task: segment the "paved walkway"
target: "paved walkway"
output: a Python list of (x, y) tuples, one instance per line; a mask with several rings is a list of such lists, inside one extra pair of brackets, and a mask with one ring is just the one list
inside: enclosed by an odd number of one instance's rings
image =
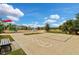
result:
[(12, 36), (14, 39), (19, 45), (26, 53), (26, 54), (37, 55), (42, 54), (40, 55), (46, 54), (44, 55), (48, 54), (46, 55), (51, 54), (55, 54), (53, 55), (58, 54), (79, 54), (79, 36), (73, 35), (74, 36), (70, 35), (62, 34), (57, 34), (53, 33), (55, 34), (51, 33), (38, 34), (32, 35), (25, 35), (21, 33), (15, 33), (17, 34), (12, 34)]
[(10, 43), (12, 43), (12, 51), (14, 51), (18, 49), (20, 49), (19, 45), (14, 41)]

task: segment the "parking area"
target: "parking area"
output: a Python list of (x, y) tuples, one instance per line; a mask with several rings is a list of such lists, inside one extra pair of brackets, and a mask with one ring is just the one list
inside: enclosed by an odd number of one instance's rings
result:
[(62, 34), (54, 33), (45, 33), (41, 34), (29, 35), (25, 35), (22, 33), (14, 33), (16, 34), (12, 34), (12, 36), (14, 39), (19, 45), (27, 54), (36, 55), (41, 55), (39, 54), (44, 55), (42, 54), (46, 55), (51, 54), (52, 55), (53, 53), (53, 55), (57, 54), (55, 55), (60, 54), (79, 54), (79, 36), (73, 35)]

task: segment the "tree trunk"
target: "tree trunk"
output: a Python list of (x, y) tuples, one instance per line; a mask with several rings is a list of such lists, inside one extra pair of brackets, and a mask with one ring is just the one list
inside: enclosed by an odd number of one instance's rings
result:
[(75, 34), (78, 35), (79, 35), (77, 30), (76, 32), (75, 30)]

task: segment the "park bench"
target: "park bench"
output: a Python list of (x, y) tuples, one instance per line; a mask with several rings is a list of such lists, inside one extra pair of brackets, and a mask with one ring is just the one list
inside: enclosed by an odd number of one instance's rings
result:
[(11, 45), (11, 43), (9, 39), (5, 38), (3, 39), (1, 39), (0, 44), (0, 54), (7, 54), (7, 52), (10, 52), (12, 50)]

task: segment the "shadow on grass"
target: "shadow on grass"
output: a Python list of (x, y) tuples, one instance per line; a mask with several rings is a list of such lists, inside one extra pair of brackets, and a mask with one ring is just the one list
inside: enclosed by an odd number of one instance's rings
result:
[(26, 54), (21, 48), (19, 49), (18, 49), (9, 53), (8, 55), (26, 55)]

